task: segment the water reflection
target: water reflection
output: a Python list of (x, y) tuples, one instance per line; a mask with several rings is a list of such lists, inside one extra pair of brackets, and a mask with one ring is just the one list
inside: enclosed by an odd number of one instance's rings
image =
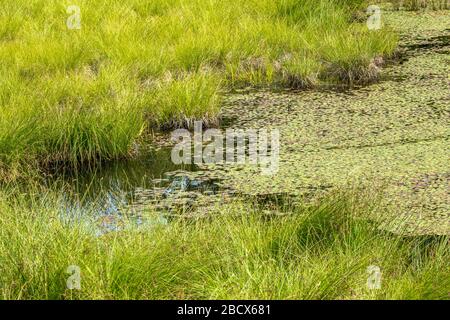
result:
[(170, 158), (170, 149), (148, 151), (137, 159), (113, 162), (94, 169), (76, 173), (67, 173), (60, 177), (68, 187), (62, 197), (61, 205), (62, 219), (69, 223), (82, 223), (98, 236), (113, 231), (120, 231), (129, 228), (143, 228), (147, 229), (168, 223), (170, 212), (173, 208), (184, 209), (189, 208), (195, 202), (215, 194), (218, 188), (214, 181), (206, 176), (193, 165), (174, 165)]

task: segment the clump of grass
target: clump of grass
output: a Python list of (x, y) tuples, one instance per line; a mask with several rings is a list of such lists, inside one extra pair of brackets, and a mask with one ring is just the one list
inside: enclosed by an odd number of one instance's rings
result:
[[(164, 80), (146, 83), (146, 87), (141, 96), (139, 102), (144, 110), (149, 123), (152, 123), (159, 127), (168, 128), (173, 128), (182, 127), (193, 128), (193, 119), (203, 119), (204, 125), (210, 125), (217, 124), (216, 115), (220, 105), (220, 97), (219, 93), (220, 85), (220, 78), (216, 75), (205, 73), (189, 73), (175, 78), (171, 75), (167, 74)], [(206, 113), (204, 106), (209, 105), (209, 109)]]
[[(10, 194), (3, 192), (0, 201), (0, 263), (1, 298), (6, 299), (265, 299), (447, 299), (450, 282), (448, 276), (449, 246), (448, 237), (428, 236), (406, 238), (379, 230), (361, 215), (365, 207), (353, 205), (351, 201), (340, 198), (322, 201), (320, 205), (291, 208), (281, 216), (267, 216), (247, 203), (237, 202), (218, 208), (210, 218), (197, 220), (175, 219), (168, 224), (145, 229), (129, 229), (96, 237), (78, 223), (66, 224), (62, 222), (54, 192), (44, 193), (44, 202), (29, 201), (30, 197), (18, 196), (17, 192)], [(66, 272), (68, 265), (78, 265), (81, 271), (81, 290), (68, 290), (65, 284), (69, 276)], [(372, 265), (381, 268), (381, 290), (370, 290), (367, 285), (367, 268)]]
[[(170, 128), (176, 126), (188, 126), (196, 119), (212, 125), (217, 121), (221, 92), (242, 86), (301, 87), (313, 86), (337, 77), (339, 81), (351, 82), (362, 80), (369, 72), (372, 59), (392, 52), (397, 40), (388, 30), (372, 32), (362, 24), (352, 22), (352, 13), (363, 1), (318, 0), (210, 1), (179, 1), (157, 0), (150, 3), (141, 0), (123, 1), (113, 0), (98, 2), (80, 0), (74, 3), (40, 1), (4, 0), (0, 9), (0, 150), (2, 167), (13, 166), (15, 162), (44, 164), (60, 161), (72, 166), (125, 156), (131, 152), (133, 144), (147, 127)], [(70, 29), (65, 25), (69, 15), (66, 11), (68, 4), (79, 5), (81, 14), (81, 29)]]
[[(114, 159), (125, 155), (129, 152), (131, 145), (144, 129), (143, 114), (135, 107), (136, 93), (129, 89), (130, 84), (121, 79), (121, 74), (110, 69), (104, 69), (93, 79), (82, 70), (76, 71), (72, 74), (58, 73), (49, 78), (34, 79), (32, 82), (20, 80), (20, 76), (12, 77), (5, 81), (7, 89), (1, 90), (8, 102), (1, 110), (0, 151), (6, 164), (36, 161), (42, 164), (56, 162), (66, 162), (72, 165), (95, 162), (101, 159)], [(18, 94), (11, 94), (10, 90), (18, 90)]]

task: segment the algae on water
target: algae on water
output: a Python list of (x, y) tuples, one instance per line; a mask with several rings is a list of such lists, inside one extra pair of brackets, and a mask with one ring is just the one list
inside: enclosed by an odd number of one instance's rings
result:
[(403, 60), (399, 63), (388, 66), (383, 70), (383, 81), (363, 88), (340, 92), (335, 90), (292, 92), (261, 92), (230, 94), (221, 115), (225, 118), (234, 119), (232, 126), (238, 128), (277, 128), (281, 131), (280, 170), (275, 176), (261, 176), (250, 166), (245, 168), (228, 166), (214, 168), (229, 186), (244, 194), (288, 193), (299, 195), (318, 196), (330, 191), (349, 187), (353, 183), (362, 183), (367, 186), (382, 185), (384, 190), (383, 205), (386, 213), (394, 213), (396, 220), (405, 222), (403, 232), (450, 234), (450, 113), (449, 68), (450, 10), (417, 14), (413, 12), (384, 12), (385, 24), (398, 30), (401, 35), (400, 49), (403, 53)]

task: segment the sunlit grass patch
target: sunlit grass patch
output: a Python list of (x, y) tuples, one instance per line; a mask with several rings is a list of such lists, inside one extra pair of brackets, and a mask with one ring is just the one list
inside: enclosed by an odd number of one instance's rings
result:
[[(377, 76), (372, 61), (395, 50), (396, 37), (388, 30), (370, 31), (364, 23), (352, 20), (353, 11), (362, 8), (363, 1), (341, 1), (309, 0), (301, 2), (289, 0), (265, 1), (151, 1), (81, 1), (75, 2), (18, 1), (6, 0), (0, 8), (0, 84), (0, 153), (5, 166), (15, 159), (41, 162), (64, 161), (73, 166), (94, 161), (126, 156), (141, 133), (148, 127), (167, 128), (190, 125), (194, 120), (202, 120), (208, 124), (216, 124), (223, 91), (246, 86), (294, 88), (311, 87), (327, 81), (348, 83), (369, 81)], [(68, 4), (80, 7), (80, 28), (68, 29), (67, 20), (74, 12), (67, 12)]]
[[(196, 219), (174, 218), (167, 224), (157, 225), (147, 229), (131, 228), (96, 236), (76, 220), (69, 224), (63, 222), (57, 204), (57, 195), (47, 190), (44, 201), (29, 201), (30, 197), (2, 193), (0, 225), (1, 297), (5, 299), (218, 299), (447, 299), (449, 286), (448, 271), (449, 246), (448, 237), (429, 236), (404, 237), (379, 230), (364, 215), (371, 210), (369, 206), (356, 206), (344, 198), (326, 199), (319, 205), (284, 208), (283, 215), (268, 215), (246, 202), (236, 202), (216, 208), (210, 218)], [(69, 275), (66, 271), (69, 265), (79, 266), (81, 273), (81, 290), (68, 290), (66, 284)], [(370, 287), (368, 267), (380, 269), (379, 288)]]

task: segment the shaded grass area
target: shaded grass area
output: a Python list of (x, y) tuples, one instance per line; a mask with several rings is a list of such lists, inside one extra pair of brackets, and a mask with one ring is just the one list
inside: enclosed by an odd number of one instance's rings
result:
[[(186, 299), (220, 298), (225, 299), (448, 299), (450, 284), (448, 275), (449, 265), (449, 237), (428, 236), (416, 237), (403, 237), (379, 231), (363, 217), (372, 209), (345, 197), (329, 198), (314, 206), (284, 207), (274, 211), (282, 216), (266, 215), (248, 203), (236, 202), (216, 209), (216, 214), (207, 219), (175, 219), (167, 225), (161, 225), (148, 229), (130, 229), (95, 237), (78, 223), (63, 224), (58, 212), (57, 199), (53, 192), (44, 193), (45, 201), (31, 201), (14, 193), (2, 192), (0, 204), (0, 283), (0, 291), (2, 299)], [(66, 272), (69, 265), (78, 265), (81, 271), (81, 290), (68, 290), (65, 285), (69, 276)], [(377, 290), (367, 288), (368, 269), (371, 265), (381, 269), (381, 288)]]
[[(193, 119), (201, 119), (210, 125), (216, 122), (223, 91), (244, 86), (295, 87), (313, 86), (325, 81), (351, 82), (366, 81), (373, 76), (373, 61), (376, 57), (389, 54), (395, 49), (396, 37), (387, 30), (369, 31), (364, 23), (352, 22), (352, 14), (364, 1), (294, 0), (261, 1), (233, 0), (144, 1), (140, 0), (125, 1), (30, 1), (4, 0), (0, 9), (0, 171), (11, 172), (15, 164), (63, 162), (72, 165), (129, 156), (137, 139), (150, 127), (167, 128), (191, 125)], [(66, 21), (73, 13), (66, 12), (68, 4), (80, 6), (81, 29), (68, 29)]]

